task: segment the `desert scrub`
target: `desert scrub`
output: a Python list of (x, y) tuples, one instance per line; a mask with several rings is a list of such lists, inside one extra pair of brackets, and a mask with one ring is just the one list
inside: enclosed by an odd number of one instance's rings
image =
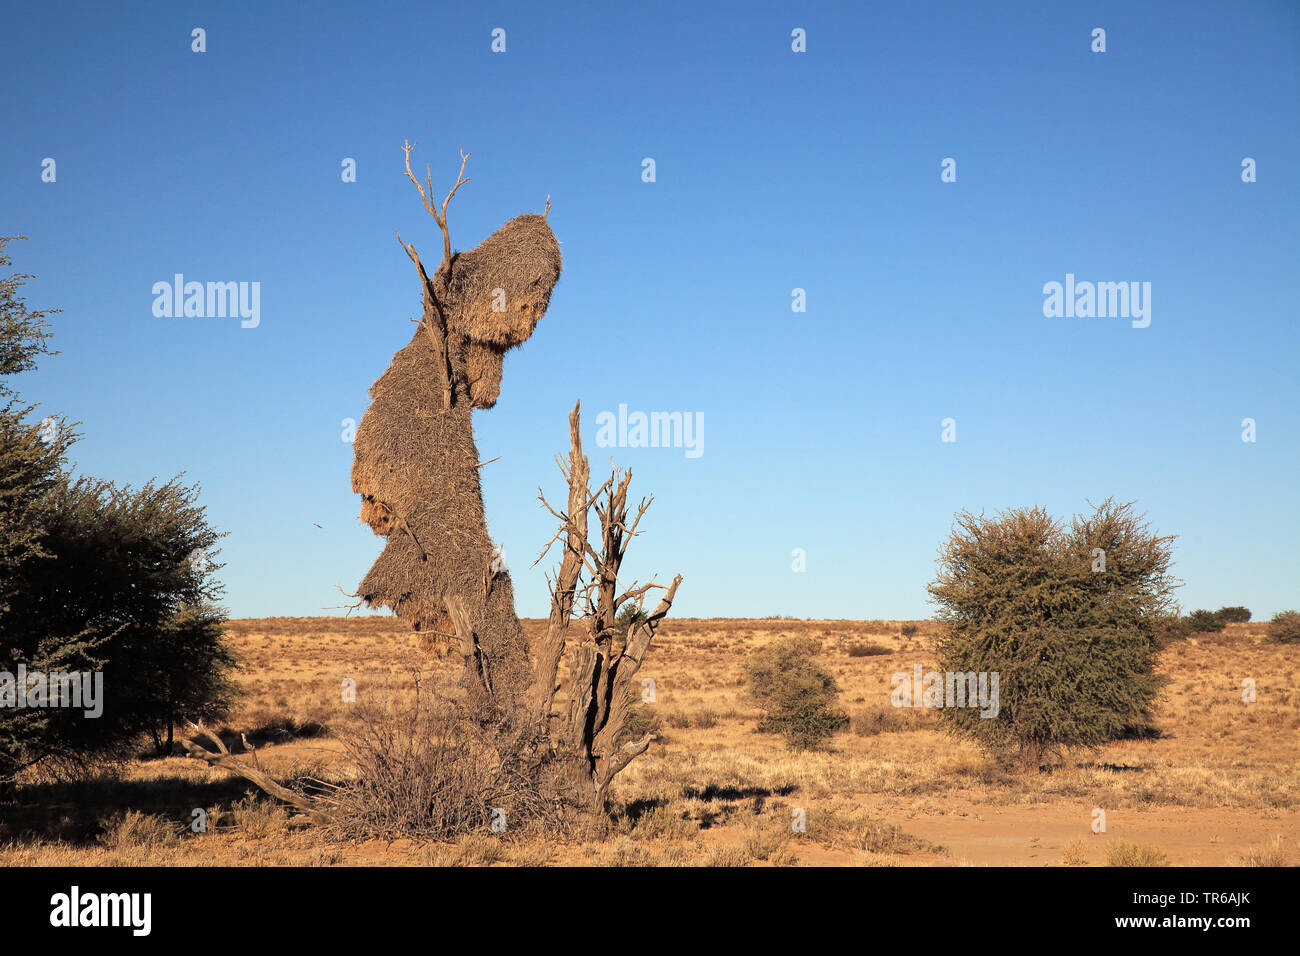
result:
[(1077, 838), (1066, 843), (1062, 848), (1061, 864), (1067, 866), (1088, 866), (1087, 841), (1081, 838)]
[(869, 853), (907, 854), (913, 851), (943, 853), (947, 852), (943, 847), (932, 845), (916, 836), (906, 833), (896, 826), (882, 821), (868, 820), (859, 826), (851, 841), (856, 849)]
[(748, 828), (742, 847), (747, 856), (755, 860), (770, 862), (774, 865), (791, 865), (795, 859), (790, 849), (790, 844), (793, 834), (791, 829), (779, 817), (765, 824), (757, 821)]
[(101, 831), (97, 841), (108, 849), (119, 850), (173, 846), (180, 842), (181, 834), (178, 826), (164, 817), (132, 810), (111, 816), (100, 821)]
[(892, 653), (891, 649), (883, 645), (869, 641), (851, 644), (848, 649), (848, 656), (852, 658), (887, 655)]
[(1251, 847), (1242, 854), (1241, 859), (1242, 864), (1246, 866), (1263, 867), (1281, 867), (1289, 865), (1289, 854), (1280, 835), (1274, 837), (1272, 841), (1263, 847)]
[(288, 829), (289, 815), (284, 805), (268, 800), (258, 799), (251, 795), (233, 805), (228, 816), (236, 828), (249, 837), (261, 838), (284, 833)]
[(517, 847), (513, 852), (510, 858), (512, 864), (519, 867), (535, 868), (548, 866), (554, 858), (555, 848), (543, 840), (537, 842)]
[(881, 733), (913, 729), (914, 725), (905, 720), (897, 708), (889, 707), (876, 707), (878, 708), (861, 710), (854, 714), (851, 721), (852, 732), (859, 736), (874, 736)]
[(481, 834), (469, 834), (452, 846), (434, 846), (427, 855), (429, 865), (439, 867), (465, 867), (490, 866), (505, 859), (506, 853), (501, 841), (498, 837)]
[(696, 822), (668, 805), (660, 805), (646, 812), (638, 818), (632, 826), (632, 832), (637, 838), (658, 839), (689, 839), (698, 835), (699, 827)]
[(590, 861), (593, 865), (607, 867), (652, 867), (658, 865), (658, 859), (654, 851), (638, 843), (629, 837), (623, 836), (612, 844), (603, 846), (598, 855)]
[(1110, 867), (1165, 867), (1170, 866), (1168, 856), (1155, 844), (1137, 844), (1122, 840), (1116, 840), (1106, 846), (1106, 865)]
[(750, 865), (752, 859), (744, 847), (722, 844), (714, 846), (710, 851), (704, 863), (705, 867), (744, 867)]

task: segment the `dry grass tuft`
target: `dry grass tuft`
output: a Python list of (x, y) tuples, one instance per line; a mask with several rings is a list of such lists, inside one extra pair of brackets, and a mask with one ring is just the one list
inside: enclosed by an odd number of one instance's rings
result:
[(427, 865), (438, 867), (467, 867), (490, 866), (506, 859), (506, 852), (499, 838), (483, 834), (471, 834), (464, 837), (457, 843), (451, 846), (436, 846), (427, 853)]
[(704, 866), (714, 868), (746, 867), (751, 864), (751, 857), (744, 847), (727, 844), (719, 844), (711, 848), (704, 862)]
[(1166, 853), (1154, 844), (1138, 844), (1122, 840), (1117, 840), (1109, 843), (1106, 848), (1106, 865), (1110, 867), (1165, 867), (1170, 865), (1169, 859)]
[(272, 800), (249, 795), (245, 799), (234, 804), (228, 816), (233, 826), (246, 836), (259, 839), (285, 834), (289, 825), (289, 815), (284, 806)]
[(111, 850), (129, 850), (152, 849), (177, 845), (182, 838), (180, 828), (173, 822), (160, 815), (145, 814), (139, 811), (129, 810), (101, 821), (102, 830), (98, 839), (103, 846)]
[(1087, 841), (1081, 838), (1077, 838), (1066, 843), (1062, 848), (1061, 864), (1067, 866), (1088, 866), (1088, 846)]
[(1278, 834), (1267, 844), (1260, 847), (1252, 847), (1242, 854), (1241, 861), (1243, 865), (1258, 867), (1282, 867), (1290, 865), (1289, 861), (1290, 855), (1285, 845), (1282, 837)]

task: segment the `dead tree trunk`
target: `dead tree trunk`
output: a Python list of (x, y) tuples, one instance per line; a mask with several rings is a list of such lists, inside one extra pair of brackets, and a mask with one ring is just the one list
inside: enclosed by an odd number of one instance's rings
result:
[[(559, 465), (569, 484), (568, 511), (558, 512), (541, 497), (542, 503), (562, 524), (542, 556), (559, 540), (564, 550), (552, 590), (552, 604), (547, 634), (537, 651), (534, 682), (528, 701), (549, 738), (553, 719), (560, 723), (553, 747), (565, 777), (581, 799), (599, 809), (614, 777), (650, 745), (652, 734), (625, 740), (625, 728), (640, 685), (633, 682), (661, 622), (668, 614), (683, 576), (677, 575), (668, 587), (652, 582), (620, 588), (619, 574), (626, 551), (653, 499), (642, 499), (630, 524), (628, 498), (631, 471), (616, 470), (593, 494), (589, 484), (590, 466), (581, 448), (579, 406), (570, 414), (571, 449), (567, 464)], [(553, 715), (557, 674), (578, 605), (584, 605), (574, 645), (569, 652), (567, 711)], [(616, 620), (620, 607), (634, 600), (639, 613), (649, 593), (657, 588), (665, 592), (652, 613), (624, 629)], [(599, 542), (593, 545), (588, 536), (588, 514), (593, 507), (601, 524)]]

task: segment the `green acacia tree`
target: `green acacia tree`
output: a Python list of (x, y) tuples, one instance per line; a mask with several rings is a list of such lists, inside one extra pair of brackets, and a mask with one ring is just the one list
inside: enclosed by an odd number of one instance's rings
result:
[[(78, 436), (65, 420), (39, 416), (38, 406), (22, 402), (10, 384), (12, 377), (33, 368), (41, 355), (49, 355), (49, 311), (30, 311), (19, 293), (27, 275), (13, 273), (0, 279), (0, 674), (66, 672), (103, 674), (102, 713), (90, 719), (78, 708), (0, 706), (0, 789), (11, 786), (18, 772), (38, 764), (72, 765), (125, 756), (148, 734), (161, 746), (176, 718), (215, 717), (229, 704), (231, 655), (223, 642), (214, 546), (222, 536), (208, 525), (195, 487), (175, 481), (133, 489), (71, 475), (66, 455)], [(10, 266), (4, 239), (0, 239), (0, 266)]]
[[(34, 368), (40, 355), (47, 354), (50, 334), (47, 318), (53, 311), (29, 311), (19, 292), (28, 275), (18, 274), (0, 275), (0, 613), (4, 613), (16, 582), (14, 570), (41, 552), (40, 540), (46, 496), (59, 481), (67, 448), (75, 437), (66, 423), (50, 421), (44, 431), (32, 421), (37, 406), (22, 403), (9, 385), (9, 377)], [(0, 268), (12, 265), (5, 244), (17, 237), (0, 237)]]
[(962, 512), (940, 552), (938, 575), (928, 588), (942, 628), (936, 647), (941, 670), (962, 673), (974, 671), (999, 674), (999, 704), (996, 717), (985, 717), (975, 708), (945, 708), (942, 713), (955, 731), (969, 735), (999, 755), (1012, 755), (1035, 768), (1063, 747), (1093, 747), (1150, 725), (1151, 708), (1162, 682), (1155, 669), (1158, 640), (1176, 609), (1171, 593), (1178, 583), (1170, 576), (1172, 538), (1154, 534), (1131, 507), (1108, 499), (1089, 514), (1076, 516), (1067, 528), (1041, 508), (1013, 509), (993, 518)]

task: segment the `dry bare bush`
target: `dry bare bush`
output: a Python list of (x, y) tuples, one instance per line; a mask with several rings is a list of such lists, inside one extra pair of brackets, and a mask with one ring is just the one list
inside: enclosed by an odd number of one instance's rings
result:
[(854, 734), (860, 736), (873, 736), (883, 733), (900, 732), (918, 729), (922, 725), (915, 711), (906, 711), (890, 706), (877, 706), (873, 708), (865, 708), (852, 714), (851, 719), (851, 729)]
[(1277, 835), (1267, 844), (1263, 846), (1251, 847), (1241, 855), (1241, 861), (1243, 865), (1261, 867), (1277, 867), (1288, 866), (1290, 862), (1290, 854), (1281, 836)]
[(411, 695), (358, 703), (352, 717), (336, 733), (345, 755), (351, 778), (335, 786), (323, 799), (340, 833), (354, 837), (413, 835), (444, 838), (490, 827), (495, 820), (513, 829), (525, 823), (542, 821), (555, 828), (562, 820), (562, 808), (541, 796), (535, 777), (492, 747), (491, 740), (464, 714), (456, 699), (437, 695), (424, 675), (413, 673)]
[(1067, 866), (1088, 866), (1088, 852), (1087, 841), (1081, 838), (1077, 838), (1066, 843), (1062, 848), (1061, 864)]
[[(570, 414), (570, 455), (559, 465), (568, 485), (568, 506), (559, 511), (540, 496), (543, 505), (561, 522), (560, 528), (538, 557), (539, 562), (555, 544), (561, 545), (561, 561), (551, 588), (552, 599), (546, 634), (535, 652), (534, 681), (523, 704), (525, 720), (532, 721), (558, 791), (571, 801), (594, 808), (602, 807), (612, 779), (650, 746), (653, 732), (628, 740), (626, 730), (635, 712), (634, 681), (660, 623), (667, 617), (683, 576), (677, 575), (667, 587), (656, 582), (620, 584), (620, 572), (629, 545), (653, 499), (642, 499), (632, 517), (628, 496), (632, 472), (616, 469), (594, 492), (590, 486), (590, 466), (581, 446), (579, 405)], [(565, 714), (554, 714), (554, 703), (562, 686), (555, 680), (567, 648), (569, 659)], [(645, 611), (646, 598), (656, 589), (664, 592), (652, 611)], [(594, 510), (599, 523), (598, 537), (588, 534), (589, 513)], [(630, 602), (636, 609), (630, 615), (623, 611)]]
[(1110, 867), (1164, 867), (1169, 865), (1169, 859), (1166, 853), (1154, 844), (1137, 844), (1122, 840), (1117, 840), (1109, 843), (1106, 848), (1106, 865)]

